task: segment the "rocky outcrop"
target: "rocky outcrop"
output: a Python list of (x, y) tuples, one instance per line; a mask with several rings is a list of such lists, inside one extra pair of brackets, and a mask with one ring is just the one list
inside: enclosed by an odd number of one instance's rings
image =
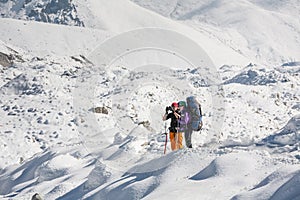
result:
[(12, 18), (30, 20), (38, 21), (42, 22), (60, 24), (78, 26), (84, 26), (84, 23), (78, 18), (76, 7), (71, 0), (27, 0), (23, 1), (11, 0), (0, 0), (0, 8), (1, 16), (7, 18)]

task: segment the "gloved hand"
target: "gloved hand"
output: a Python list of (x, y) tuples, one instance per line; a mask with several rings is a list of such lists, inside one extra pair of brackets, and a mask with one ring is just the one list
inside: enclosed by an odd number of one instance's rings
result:
[(168, 114), (169, 108), (167, 107), (166, 106), (165, 113)]
[(173, 111), (171, 107), (169, 106), (167, 106), (166, 109), (166, 114), (168, 114), (168, 111)]

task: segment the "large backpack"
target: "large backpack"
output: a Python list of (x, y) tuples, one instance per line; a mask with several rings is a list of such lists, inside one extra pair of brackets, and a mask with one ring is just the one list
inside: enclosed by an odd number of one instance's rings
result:
[(187, 97), (187, 103), (188, 111), (190, 115), (191, 120), (190, 121), (191, 126), (194, 131), (198, 131), (201, 130), (202, 126), (203, 126), (202, 117), (201, 105), (200, 104), (196, 99), (194, 96)]

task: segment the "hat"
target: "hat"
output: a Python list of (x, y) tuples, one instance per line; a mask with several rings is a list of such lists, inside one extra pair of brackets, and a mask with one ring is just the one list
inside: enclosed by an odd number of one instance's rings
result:
[(186, 102), (184, 101), (179, 101), (178, 103), (179, 107), (182, 106), (186, 107)]
[(170, 105), (173, 107), (178, 107), (178, 103), (176, 102), (174, 102)]

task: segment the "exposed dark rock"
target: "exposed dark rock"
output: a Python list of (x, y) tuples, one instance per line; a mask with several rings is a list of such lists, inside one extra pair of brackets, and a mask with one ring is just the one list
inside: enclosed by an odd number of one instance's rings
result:
[(279, 82), (288, 82), (289, 80), (283, 73), (283, 75), (274, 71), (267, 72), (254, 70), (250, 69), (239, 74), (231, 79), (227, 80), (224, 84), (238, 83), (240, 84), (247, 85), (265, 85), (274, 83)]
[[(2, 13), (2, 17), (11, 18), (24, 19), (38, 21), (42, 22), (60, 24), (78, 26), (84, 26), (84, 23), (78, 17), (76, 8), (72, 1), (73, 0), (42, 0), (44, 1), (36, 0), (25, 0), (24, 2), (20, 2), (15, 0), (0, 0), (0, 2), (4, 4), (9, 2), (11, 7), (8, 13)], [(20, 11), (25, 11), (25, 13)]]
[(2, 65), (4, 67), (8, 67), (12, 65), (13, 63), (13, 57), (10, 55), (8, 55), (4, 53), (0, 52), (0, 65)]
[(92, 110), (96, 113), (108, 114), (108, 110), (107, 107), (96, 107)]
[(41, 196), (37, 193), (36, 193), (32, 196), (31, 200), (43, 200)]

